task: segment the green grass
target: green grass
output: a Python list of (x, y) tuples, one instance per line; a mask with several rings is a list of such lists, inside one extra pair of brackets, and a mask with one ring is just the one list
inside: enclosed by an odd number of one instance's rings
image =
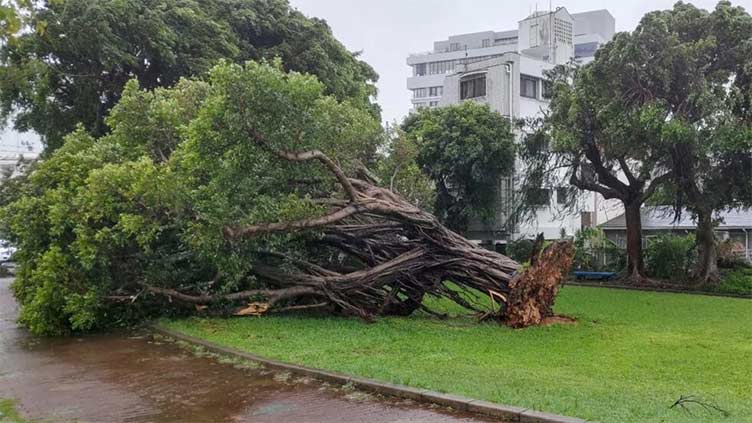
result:
[(13, 400), (0, 398), (0, 423), (32, 423), (32, 421), (23, 418), (17, 411), (15, 402)]
[[(579, 324), (511, 330), (492, 323), (480, 324), (466, 317), (441, 321), (423, 315), (409, 318), (383, 318), (370, 325), (356, 319), (302, 316), (270, 316), (259, 318), (164, 320), (164, 326), (218, 343), (284, 361), (497, 402), (605, 422), (752, 422), (752, 300), (580, 287), (564, 287), (557, 302), (557, 312), (578, 318)], [(668, 408), (682, 395), (695, 395), (730, 412), (729, 418), (690, 405), (690, 412)]]

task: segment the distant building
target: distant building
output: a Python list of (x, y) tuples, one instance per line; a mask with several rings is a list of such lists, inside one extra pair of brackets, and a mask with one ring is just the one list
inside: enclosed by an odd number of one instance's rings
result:
[(42, 146), (38, 134), (31, 132), (18, 132), (9, 128), (0, 131), (0, 180), (7, 175), (14, 175), (17, 173), (19, 164), (26, 163), (37, 159), (42, 150)]
[[(412, 103), (414, 108), (447, 106), (465, 101), (475, 101), (489, 104), (490, 108), (511, 119), (533, 117), (548, 107), (547, 86), (544, 80), (544, 71), (574, 59), (584, 62), (591, 61), (597, 49), (612, 38), (615, 30), (615, 20), (607, 10), (600, 10), (571, 14), (563, 7), (553, 11), (537, 12), (520, 21), (517, 29), (498, 32), (490, 31), (450, 36), (448, 40), (435, 42), (433, 51), (408, 56), (407, 61), (414, 73), (407, 79), (407, 88), (413, 92)], [(586, 193), (578, 198), (578, 213), (561, 217), (557, 210), (565, 200), (566, 187), (541, 187), (541, 204), (534, 223), (517, 224), (510, 220), (515, 185), (513, 177), (500, 180), (498, 192), (498, 211), (495, 219), (488, 222), (472, 222), (466, 235), (472, 239), (503, 246), (510, 240), (534, 236), (541, 231), (547, 239), (559, 238), (562, 231), (570, 236), (583, 226), (591, 226), (616, 214), (614, 204), (605, 202), (598, 194)], [(522, 169), (525, 165), (518, 160), (515, 168)]]
[[(675, 221), (672, 207), (650, 207), (646, 206), (641, 209), (641, 220), (643, 236), (643, 246), (646, 246), (651, 238), (664, 234), (686, 235), (694, 233), (696, 229), (696, 222), (688, 212), (682, 212), (681, 219)], [(723, 212), (716, 216), (720, 221), (715, 231), (719, 240), (729, 240), (740, 246), (739, 255), (748, 261), (752, 263), (752, 209), (735, 209), (730, 211)], [(622, 214), (600, 225), (608, 239), (622, 247), (626, 246), (626, 216)]]

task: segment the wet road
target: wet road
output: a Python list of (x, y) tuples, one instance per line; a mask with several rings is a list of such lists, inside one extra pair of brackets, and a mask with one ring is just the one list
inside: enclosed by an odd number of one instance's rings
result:
[(9, 292), (10, 279), (0, 279), (0, 399), (13, 399), (24, 416), (51, 422), (278, 422), (442, 422), (479, 422), (474, 417), (399, 400), (387, 400), (309, 380), (294, 379), (283, 373), (272, 373), (257, 369), (244, 368), (209, 357), (197, 355), (180, 346), (155, 340), (148, 336), (126, 333), (70, 338), (35, 338), (16, 326), (16, 306)]

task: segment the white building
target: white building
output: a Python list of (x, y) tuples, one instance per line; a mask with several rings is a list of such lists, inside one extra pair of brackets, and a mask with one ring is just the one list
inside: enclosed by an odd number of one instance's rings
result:
[(37, 159), (42, 150), (42, 145), (39, 136), (33, 132), (18, 132), (10, 128), (0, 129), (0, 184), (6, 175), (15, 175), (19, 163), (26, 163)]
[[(519, 22), (518, 29), (499, 32), (490, 31), (450, 36), (448, 40), (435, 42), (433, 52), (409, 55), (406, 63), (413, 68), (413, 76), (408, 78), (406, 87), (413, 92), (413, 108), (445, 106), (471, 100), (489, 104), (492, 109), (511, 119), (533, 117), (546, 108), (544, 72), (556, 65), (567, 63), (573, 58), (583, 62), (591, 61), (598, 47), (612, 38), (615, 30), (615, 21), (608, 11), (602, 10), (571, 14), (564, 7), (553, 11), (537, 12)], [(579, 214), (562, 215), (559, 204), (563, 203), (564, 187), (542, 187), (542, 203), (534, 222), (511, 225), (507, 224), (506, 214), (510, 209), (513, 177), (500, 181), (498, 217), (494, 221), (485, 223), (477, 222), (471, 224), (468, 236), (473, 239), (500, 244), (523, 237), (531, 237), (542, 231), (547, 239), (559, 238), (562, 230), (570, 236), (584, 225), (589, 226), (605, 221), (618, 215), (618, 209), (595, 194), (586, 193), (578, 199)], [(517, 169), (525, 165), (518, 160)]]

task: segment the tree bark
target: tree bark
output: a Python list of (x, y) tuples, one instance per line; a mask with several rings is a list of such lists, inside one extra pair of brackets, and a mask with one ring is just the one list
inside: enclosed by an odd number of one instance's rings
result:
[(720, 276), (717, 263), (718, 257), (717, 248), (714, 231), (714, 225), (712, 219), (712, 211), (706, 210), (698, 210), (697, 215), (698, 219), (696, 231), (696, 243), (698, 251), (698, 257), (693, 274), (699, 284), (714, 283), (720, 281)]
[(646, 279), (644, 273), (644, 264), (642, 252), (642, 236), (641, 215), (640, 213), (642, 201), (633, 201), (631, 202), (624, 202), (626, 223), (627, 270), (626, 277), (628, 282), (638, 284), (642, 283)]

